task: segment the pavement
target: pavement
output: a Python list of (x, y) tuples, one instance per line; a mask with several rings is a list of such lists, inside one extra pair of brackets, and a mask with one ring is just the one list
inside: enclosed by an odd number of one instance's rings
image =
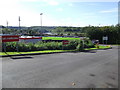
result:
[(114, 45), (112, 49), (104, 50), (93, 50), (89, 52), (75, 52), (59, 53), (40, 55), (32, 55), (20, 56), (16, 56), (6, 57), (2, 58), (2, 88), (117, 88), (118, 86), (118, 47)]

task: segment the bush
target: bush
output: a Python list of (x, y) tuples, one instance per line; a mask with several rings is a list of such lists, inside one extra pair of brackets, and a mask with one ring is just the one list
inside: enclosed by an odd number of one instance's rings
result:
[(5, 52), (4, 47), (5, 45), (6, 51), (11, 51), (12, 52), (16, 51), (16, 42), (11, 42), (13, 43), (7, 42), (6, 43), (2, 43), (2, 51)]
[(77, 51), (83, 51), (83, 47), (82, 44), (78, 44), (76, 48)]
[(77, 45), (79, 44), (79, 40), (71, 40), (70, 39), (69, 44), (63, 46), (63, 49), (66, 50), (71, 50), (76, 49)]
[(29, 49), (29, 45), (25, 43), (18, 43), (18, 48), (20, 52), (24, 51), (22, 52), (31, 51)]
[(95, 47), (91, 40), (90, 40), (86, 38), (85, 40), (84, 38), (84, 48), (91, 48)]
[[(34, 51), (49, 50), (61, 50), (62, 49), (67, 50), (71, 50), (76, 49), (80, 51), (83, 50), (83, 44), (81, 40), (71, 40), (70, 39), (69, 44), (65, 45), (62, 45), (62, 42), (43, 42), (41, 41), (34, 44), (35, 43), (27, 43), (19, 42), (18, 44), (18, 48), (20, 52)], [(17, 42), (7, 42), (6, 45), (6, 51), (9, 52), (16, 52), (17, 50)], [(84, 42), (84, 48), (94, 47), (94, 46), (90, 40), (89, 39), (85, 39)], [(4, 49), (2, 48), (3, 53), (4, 51)]]
[(49, 42), (45, 43), (43, 42), (39, 42), (34, 45), (36, 46), (38, 50), (58, 50), (62, 49), (62, 43), (60, 42)]

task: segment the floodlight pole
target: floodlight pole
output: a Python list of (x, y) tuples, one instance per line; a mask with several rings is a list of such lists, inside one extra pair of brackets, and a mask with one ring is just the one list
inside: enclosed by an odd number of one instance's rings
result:
[(41, 18), (41, 28), (42, 26), (42, 17), (43, 13), (40, 14)]
[(8, 21), (6, 21), (7, 27), (8, 29)]
[[(19, 45), (18, 47), (19, 43), (19, 40), (17, 43), (17, 52), (19, 52)], [(21, 22), (20, 15), (18, 20), (19, 22), (19, 31), (20, 29), (20, 20)]]
[(20, 15), (18, 20), (19, 22), (19, 31), (20, 29), (20, 20), (21, 22)]
[(43, 13), (40, 13), (40, 17), (41, 29), (42, 31), (42, 17)]
[(6, 21), (6, 26), (7, 24), (6, 28), (8, 31), (8, 21)]

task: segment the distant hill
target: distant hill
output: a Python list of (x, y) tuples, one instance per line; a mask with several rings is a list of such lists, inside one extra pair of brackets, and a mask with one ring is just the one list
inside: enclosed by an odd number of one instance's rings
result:
[(56, 26), (41, 26), (43, 27), (39, 26), (33, 26), (29, 27), (21, 26), (20, 28), (17, 26), (8, 26), (8, 27), (0, 25), (0, 28), (4, 28), (13, 29), (19, 30), (19, 29), (24, 31), (25, 30), (33, 30), (38, 31), (42, 33), (46, 33), (49, 32), (54, 29), (58, 27)]
[(9, 27), (3, 26), (1, 24), (0, 28), (7, 28), (11, 29), (18, 30), (18, 33), (20, 29), (21, 30), (24, 32), (25, 29), (25, 32), (29, 31), (27, 32), (31, 31), (43, 33), (50, 33), (50, 32), (54, 33), (63, 32), (61, 33), (65, 32), (70, 31), (68, 32), (73, 31), (80, 31), (78, 30), (72, 30), (76, 28), (77, 27), (73, 27), (61, 26), (41, 26), (43, 27), (39, 26), (32, 26), (28, 27), (22, 26), (19, 28), (19, 26), (7, 26)]
[(34, 30), (38, 30), (43, 33), (48, 32), (49, 32), (57, 27), (47, 26), (41, 26), (43, 27), (39, 26), (31, 26), (33, 27), (29, 27), (29, 29)]
[(4, 26), (0, 25), (0, 28), (6, 28)]

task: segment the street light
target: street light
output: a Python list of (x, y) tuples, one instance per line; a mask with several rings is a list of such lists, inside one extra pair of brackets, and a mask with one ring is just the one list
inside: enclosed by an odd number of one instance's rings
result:
[(42, 17), (43, 13), (40, 13), (40, 17), (41, 29), (42, 31)]
[(43, 13), (40, 13), (41, 19), (40, 23), (41, 21), (41, 28), (42, 26), (42, 17)]
[[(21, 20), (19, 15), (18, 19), (19, 23), (19, 32), (20, 30), (20, 22)], [(21, 33), (22, 33), (22, 32), (21, 31)]]
[(8, 21), (6, 21), (7, 27), (8, 29)]
[(19, 30), (20, 28), (20, 20), (21, 22), (20, 15), (18, 20), (19, 22)]

